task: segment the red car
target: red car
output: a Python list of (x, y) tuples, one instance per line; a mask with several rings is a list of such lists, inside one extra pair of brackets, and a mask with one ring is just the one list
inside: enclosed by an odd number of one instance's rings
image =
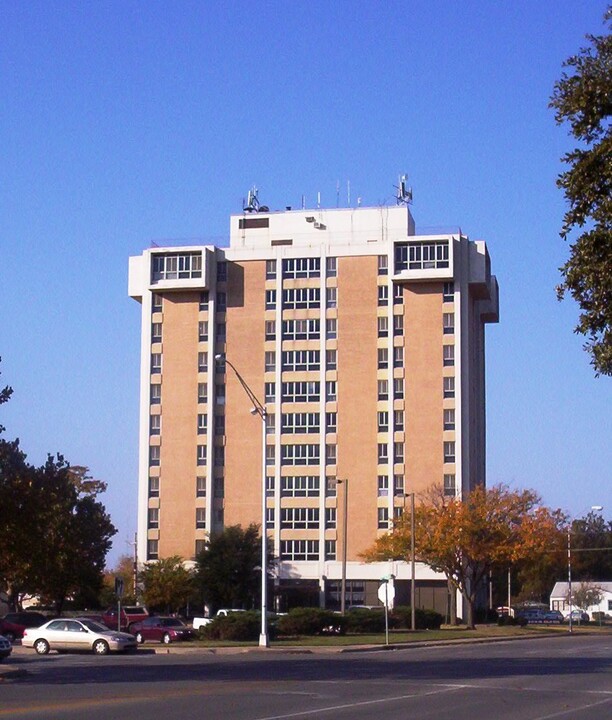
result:
[(133, 629), (134, 625), (148, 618), (149, 614), (146, 608), (141, 606), (125, 606), (121, 608), (121, 616), (118, 622), (118, 611), (116, 607), (109, 608), (102, 616), (102, 621), (109, 629), (125, 631), (134, 634)]
[(193, 630), (178, 618), (174, 617), (152, 616), (133, 626), (132, 633), (135, 634), (137, 642), (141, 644), (148, 640), (158, 641), (167, 644), (175, 641), (191, 639), (194, 635)]
[(37, 612), (32, 612), (24, 611), (22, 612), (15, 612), (6, 614), (3, 618), (0, 618), (0, 635), (4, 635), (10, 642), (22, 637), (26, 628), (33, 628), (41, 626), (48, 618)]

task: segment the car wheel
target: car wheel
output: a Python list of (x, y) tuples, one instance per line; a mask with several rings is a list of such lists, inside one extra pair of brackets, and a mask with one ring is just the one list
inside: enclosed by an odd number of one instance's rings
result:
[(39, 639), (34, 642), (34, 648), (36, 652), (40, 655), (44, 655), (49, 653), (50, 648), (49, 643), (43, 639)]
[(4, 633), (3, 633), (5, 638), (12, 644), (14, 643), (15, 639), (15, 635), (13, 632), (9, 631), (8, 631)]
[(162, 638), (162, 642), (165, 644), (170, 644), (171, 642), (171, 636), (167, 633), (165, 633)]
[(93, 650), (95, 654), (100, 655), (104, 655), (108, 654), (109, 650), (109, 646), (107, 642), (103, 640), (97, 640), (93, 645)]
[(140, 632), (137, 632), (135, 638), (136, 636), (136, 642), (139, 644), (143, 644), (144, 642), (144, 638)]

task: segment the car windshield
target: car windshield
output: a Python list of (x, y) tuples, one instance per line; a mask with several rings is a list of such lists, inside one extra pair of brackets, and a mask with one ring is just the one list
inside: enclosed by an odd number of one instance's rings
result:
[(183, 627), (184, 623), (179, 619), (175, 618), (164, 618), (166, 619), (162, 619), (161, 624), (165, 627)]
[(86, 628), (94, 632), (100, 633), (101, 632), (109, 632), (109, 628), (97, 622), (88, 619), (80, 620), (80, 621)]

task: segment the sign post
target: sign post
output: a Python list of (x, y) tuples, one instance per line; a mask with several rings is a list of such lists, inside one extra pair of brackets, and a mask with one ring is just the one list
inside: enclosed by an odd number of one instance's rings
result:
[(385, 644), (389, 646), (389, 630), (388, 615), (389, 609), (393, 609), (394, 605), (395, 591), (393, 575), (381, 577), (381, 584), (378, 590), (378, 597), (385, 608), (385, 636), (386, 640)]
[(115, 576), (115, 593), (118, 599), (118, 605), (117, 628), (118, 632), (122, 631), (121, 630), (121, 599), (124, 593), (124, 579), (118, 576)]

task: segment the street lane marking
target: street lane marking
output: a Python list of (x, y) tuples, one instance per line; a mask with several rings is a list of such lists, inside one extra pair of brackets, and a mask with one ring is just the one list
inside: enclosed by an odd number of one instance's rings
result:
[(611, 698), (607, 698), (603, 700), (578, 707), (568, 709), (551, 714), (536, 717), (530, 720), (552, 720), (555, 718), (560, 718), (564, 716), (572, 715), (579, 711), (590, 709), (607, 703), (611, 702)]

